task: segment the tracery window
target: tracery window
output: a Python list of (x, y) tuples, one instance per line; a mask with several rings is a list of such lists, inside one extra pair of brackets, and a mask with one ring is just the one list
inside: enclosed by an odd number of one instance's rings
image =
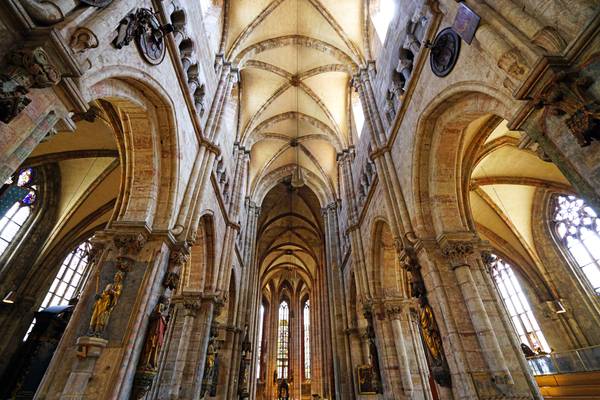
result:
[(386, 38), (389, 26), (395, 14), (396, 8), (395, 4), (395, 0), (379, 0), (378, 8), (372, 13), (371, 19), (379, 39), (382, 44), (384, 43)]
[(555, 226), (555, 232), (560, 242), (564, 246), (575, 261), (587, 283), (596, 294), (600, 294), (600, 219), (595, 211), (581, 199), (571, 195), (556, 195), (555, 200), (555, 208), (553, 218), (553, 222)]
[(3, 215), (0, 221), (0, 255), (2, 255), (8, 247), (31, 214), (32, 209), (37, 199), (37, 187), (34, 183), (35, 174), (33, 168), (25, 168), (4, 183), (0, 197), (0, 215)]
[[(76, 248), (65, 257), (57, 274), (39, 309), (42, 310), (54, 306), (68, 305), (70, 300), (77, 297), (83, 289), (89, 275), (88, 260), (88, 256), (91, 245), (89, 241), (85, 241)], [(35, 318), (28, 330), (23, 340), (25, 341), (35, 324)]]
[(307, 380), (311, 379), (311, 361), (310, 338), (310, 304), (308, 299), (304, 302), (303, 313), (303, 319), (304, 353), (304, 376)]
[(496, 255), (491, 255), (494, 259), (491, 266), (491, 273), (494, 280), (499, 291), (514, 328), (521, 342), (527, 344), (531, 349), (539, 351), (550, 352), (551, 350), (547, 342), (533, 313), (525, 295), (510, 265)]
[(287, 301), (282, 301), (279, 307), (278, 322), (277, 360), (277, 375), (278, 379), (288, 379), (289, 351), (289, 307)]

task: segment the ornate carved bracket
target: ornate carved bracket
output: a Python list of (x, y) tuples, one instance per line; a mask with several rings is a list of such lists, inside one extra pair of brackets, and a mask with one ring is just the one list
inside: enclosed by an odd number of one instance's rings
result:
[(8, 56), (8, 65), (4, 67), (4, 71), (0, 75), (0, 83), (1, 87), (0, 98), (0, 121), (7, 123), (11, 122), (31, 101), (26, 95), (31, 88), (46, 88), (58, 84), (61, 78), (60, 73), (55, 65), (51, 61), (49, 56), (42, 48), (38, 47), (33, 49), (16, 51)]

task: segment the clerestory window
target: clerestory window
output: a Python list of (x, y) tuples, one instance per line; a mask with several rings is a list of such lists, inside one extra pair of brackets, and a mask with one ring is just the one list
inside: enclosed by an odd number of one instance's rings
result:
[(287, 301), (282, 301), (279, 308), (278, 321), (278, 330), (277, 353), (277, 379), (288, 379), (289, 353), (289, 307)]

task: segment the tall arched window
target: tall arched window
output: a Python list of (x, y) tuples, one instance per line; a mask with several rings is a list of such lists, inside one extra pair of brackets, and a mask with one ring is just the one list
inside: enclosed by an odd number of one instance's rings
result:
[(304, 349), (304, 376), (307, 380), (311, 379), (311, 361), (310, 338), (310, 304), (308, 299), (304, 302), (303, 311), (303, 336), (304, 341), (303, 345)]
[(362, 132), (363, 126), (364, 128), (365, 117), (361, 101), (357, 92), (353, 92), (351, 98), (351, 103), (352, 113), (355, 125), (357, 132), (357, 136), (360, 138)]
[(521, 342), (526, 344), (533, 350), (542, 350), (546, 352), (550, 352), (550, 348), (542, 332), (523, 291), (510, 265), (496, 255), (491, 255), (494, 259), (491, 266), (491, 273), (497, 287), (515, 330)]
[(277, 379), (288, 379), (289, 351), (289, 308), (288, 304), (285, 300), (280, 303), (278, 318), (278, 332), (277, 355)]
[(553, 220), (555, 227), (555, 232), (559, 240), (568, 251), (575, 261), (587, 283), (596, 294), (600, 294), (600, 219), (595, 211), (581, 199), (571, 195), (558, 195), (554, 197), (555, 205)]
[(395, 0), (379, 0), (377, 7), (373, 12), (371, 18), (373, 24), (376, 32), (379, 39), (382, 44), (384, 43), (386, 38), (389, 26), (394, 17), (396, 10)]
[[(68, 305), (70, 300), (77, 297), (84, 287), (90, 272), (88, 266), (88, 256), (91, 246), (90, 241), (84, 241), (64, 258), (60, 268), (40, 306), (39, 311), (54, 306)], [(23, 340), (25, 341), (35, 324), (35, 318), (28, 331)]]
[(262, 352), (262, 338), (263, 334), (264, 312), (264, 306), (262, 303), (259, 310), (259, 314), (258, 337), (258, 344), (257, 355), (258, 353), (256, 368), (256, 375), (257, 379), (260, 379), (260, 371)]
[(34, 184), (34, 169), (27, 168), (22, 170), (3, 185), (0, 197), (0, 215), (3, 215), (0, 221), (0, 255), (2, 255), (8, 247), (24, 224), (31, 213), (31, 208), (37, 200), (37, 185)]

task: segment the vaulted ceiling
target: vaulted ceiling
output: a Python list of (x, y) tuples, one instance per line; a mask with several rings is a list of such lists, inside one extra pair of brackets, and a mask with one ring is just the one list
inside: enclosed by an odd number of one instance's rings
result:
[(315, 176), (329, 193), (335, 193), (337, 185), (336, 153), (351, 143), (351, 126), (349, 108), (350, 80), (358, 65), (364, 65), (366, 36), (364, 0), (234, 0), (229, 4), (222, 46), (223, 53), (240, 71), (240, 91), (239, 142), (251, 149), (250, 186), (251, 192), (282, 170), (293, 171), (295, 165), (300, 165), (305, 174)]

